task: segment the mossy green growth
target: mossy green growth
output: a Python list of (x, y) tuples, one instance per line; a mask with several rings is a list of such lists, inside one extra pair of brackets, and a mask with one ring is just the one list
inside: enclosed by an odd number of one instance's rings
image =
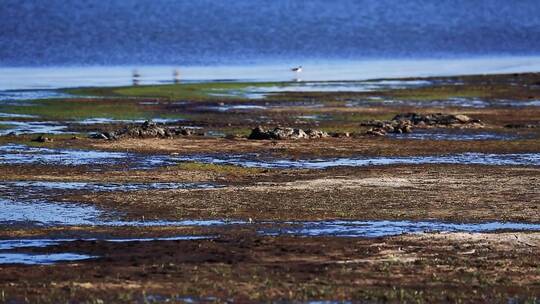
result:
[(33, 101), (31, 105), (19, 106), (8, 106), (0, 107), (1, 111), (17, 114), (27, 114), (36, 115), (43, 119), (54, 120), (75, 120), (91, 118), (128, 119), (148, 119), (156, 117), (165, 118), (185, 118), (183, 115), (162, 113), (157, 110), (155, 111), (149, 110), (132, 100), (122, 100), (80, 99), (74, 100), (70, 99), (56, 99), (52, 100), (41, 100)]
[(286, 86), (288, 82), (205, 82), (203, 83), (191, 83), (163, 85), (149, 85), (103, 88), (85, 88), (65, 89), (64, 92), (75, 95), (91, 96), (130, 97), (156, 98), (173, 99), (200, 100), (231, 99), (229, 98), (240, 99), (250, 99), (246, 96), (253, 88), (273, 86)]
[(209, 172), (221, 174), (242, 175), (256, 174), (264, 171), (264, 169), (258, 168), (250, 168), (233, 165), (217, 164), (212, 164), (196, 162), (182, 162), (177, 165), (177, 167), (184, 170), (193, 171)]

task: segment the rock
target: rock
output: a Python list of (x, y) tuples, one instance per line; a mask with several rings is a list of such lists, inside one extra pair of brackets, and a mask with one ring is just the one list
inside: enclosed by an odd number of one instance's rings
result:
[(468, 116), (460, 114), (456, 115), (454, 115), (454, 118), (461, 123), (467, 123), (471, 121), (471, 120)]
[(440, 113), (430, 114), (408, 113), (403, 113), (395, 116), (391, 121), (409, 121), (412, 125), (421, 126), (425, 126), (440, 125), (447, 126), (463, 124), (470, 124), (474, 123), (481, 124), (480, 120), (472, 120), (469, 116), (461, 114), (446, 114)]
[(329, 137), (329, 134), (323, 131), (317, 130), (309, 129), (305, 131), (305, 132), (309, 138), (324, 138)]
[(270, 133), (261, 126), (257, 126), (257, 127), (253, 129), (248, 137), (248, 139), (257, 140), (264, 140), (271, 139), (271, 137)]
[(382, 128), (378, 128), (377, 127), (369, 129), (366, 133), (367, 135), (378, 136), (386, 136), (387, 132)]
[(225, 139), (231, 140), (235, 140), (241, 138), (241, 136), (237, 134), (226, 134), (225, 137)]
[(441, 126), (452, 126), (474, 128), (482, 128), (483, 126), (480, 120), (474, 119), (462, 114), (444, 114), (440, 113), (430, 114), (408, 113), (397, 114), (391, 121), (384, 121), (374, 120), (361, 123), (362, 126), (369, 126), (373, 127), (366, 132), (367, 135), (383, 136), (389, 133), (395, 133), (399, 134), (404, 133), (412, 133), (414, 127)]
[(259, 127), (254, 128), (248, 137), (248, 139), (257, 140), (265, 140), (272, 139), (276, 140), (297, 139), (313, 139), (329, 137), (328, 133), (318, 130), (309, 130), (305, 131), (301, 129), (295, 128), (281, 127), (277, 127), (271, 130), (267, 130), (261, 126), (257, 126)]
[(337, 138), (351, 137), (351, 134), (348, 132), (334, 132), (336, 133), (331, 133), (330, 137), (331, 136)]
[(55, 141), (51, 138), (46, 137), (43, 135), (41, 135), (36, 138), (32, 140), (32, 141), (44, 143), (45, 142), (51, 142)]
[(271, 133), (273, 139), (281, 140), (288, 139), (295, 139), (308, 138), (308, 136), (302, 129), (288, 128), (284, 128), (278, 127), (271, 131), (270, 130), (270, 135)]
[(96, 134), (91, 134), (89, 137), (93, 139), (101, 139), (108, 140), (109, 138), (103, 133), (94, 133)]

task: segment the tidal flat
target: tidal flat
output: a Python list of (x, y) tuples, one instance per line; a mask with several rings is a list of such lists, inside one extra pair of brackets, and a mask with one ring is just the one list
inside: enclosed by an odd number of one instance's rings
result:
[(538, 303), (540, 292), (540, 95), (540, 73), (327, 82), (217, 82), (118, 87), (75, 88), (0, 95), (0, 303), (26, 303), (295, 302), (395, 302)]

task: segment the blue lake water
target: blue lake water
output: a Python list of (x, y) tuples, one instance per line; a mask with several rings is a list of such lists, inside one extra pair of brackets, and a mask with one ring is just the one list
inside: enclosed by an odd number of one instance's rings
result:
[(274, 0), (197, 1), (181, 0), (80, 1), (74, 0), (3, 0), (0, 15), (0, 90), (131, 84), (131, 69), (140, 69), (142, 84), (171, 82), (173, 68), (180, 68), (181, 80), (291, 80), (297, 77), (288, 69), (292, 66), (305, 65), (301, 80), (349, 80), (390, 77), (529, 71), (540, 71), (540, 2), (533, 0), (514, 1), (498, 0), (444, 0), (440, 1), (420, 0), (403, 1), (397, 0), (341, 0), (337, 1), (315, 0)]
[(277, 0), (273, 1), (251, 0), (218, 1), (208, 0), (155, 0), (106, 1), (96, 0), (83, 1), (71, 0), (3, 0), (0, 12), (0, 55), (2, 65), (88, 65), (159, 64), (208, 65), (262, 63), (273, 61), (377, 58), (478, 56), (491, 55), (537, 55), (540, 48), (540, 2), (533, 0), (512, 1), (502, 0), (444, 0), (440, 1), (420, 0), (403, 1), (399, 0), (341, 0), (337, 1), (317, 0)]

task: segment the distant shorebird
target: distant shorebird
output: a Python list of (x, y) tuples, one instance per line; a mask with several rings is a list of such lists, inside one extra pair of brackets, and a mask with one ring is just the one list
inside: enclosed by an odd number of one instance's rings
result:
[(180, 81), (180, 73), (179, 69), (175, 69), (173, 72), (173, 79), (174, 83), (179, 83)]
[(136, 86), (140, 84), (140, 80), (141, 74), (139, 74), (139, 73), (135, 68), (132, 72), (132, 81), (134, 86)]
[(134, 69), (132, 72), (132, 76), (133, 78), (137, 78), (141, 77), (141, 74), (137, 71), (139, 70)]
[(301, 73), (303, 68), (301, 67), (303, 66), (300, 66), (293, 68), (290, 70), (296, 73)]

